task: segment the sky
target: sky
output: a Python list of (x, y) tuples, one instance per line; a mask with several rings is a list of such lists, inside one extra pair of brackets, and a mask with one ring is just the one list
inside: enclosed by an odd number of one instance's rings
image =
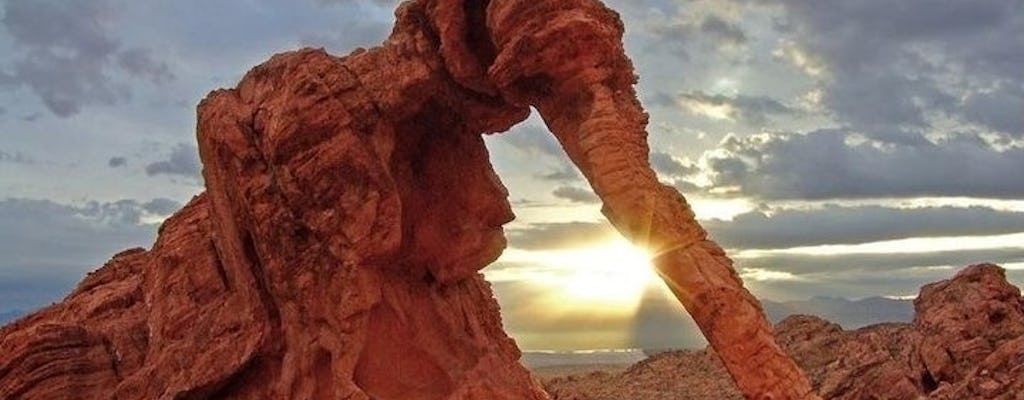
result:
[[(625, 44), (639, 75), (638, 93), (650, 116), (651, 163), (661, 179), (687, 195), (701, 221), (736, 261), (736, 268), (756, 296), (775, 301), (804, 300), (820, 296), (856, 299), (875, 296), (912, 297), (922, 284), (949, 277), (962, 265), (983, 261), (1003, 264), (1012, 283), (1024, 284), (1024, 66), (1024, 3), (1019, 0), (712, 0), (608, 0), (626, 22)], [(210, 90), (233, 86), (247, 70), (275, 53), (312, 45), (339, 55), (381, 43), (391, 29), (395, 1), (313, 0), (130, 1), (126, 0), (1, 0), (0, 5), (0, 311), (29, 310), (60, 300), (83, 276), (123, 248), (151, 245), (160, 222), (203, 189), (195, 142), (195, 105)], [(507, 328), (525, 349), (633, 347), (645, 323), (683, 312), (664, 295), (642, 252), (621, 241), (602, 218), (598, 201), (538, 118), (532, 117), (509, 132), (486, 138), (492, 161), (508, 189), (518, 219), (507, 226), (510, 248), (486, 273), (498, 296)]]

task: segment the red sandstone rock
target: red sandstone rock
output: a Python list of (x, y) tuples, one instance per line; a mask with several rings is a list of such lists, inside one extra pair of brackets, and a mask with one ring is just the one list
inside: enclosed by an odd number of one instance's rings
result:
[(621, 46), (622, 26), (616, 14), (595, 0), (417, 0), (402, 4), (394, 31), (383, 46), (338, 58), (313, 49), (279, 55), (250, 71), (235, 89), (214, 91), (199, 105), (198, 138), (207, 190), (165, 223), (152, 250), (123, 253), (87, 279), (64, 301), (0, 331), (0, 398), (74, 398), (163, 399), (233, 398), (354, 399), (542, 399), (548, 397), (518, 362), (519, 351), (502, 330), (497, 306), (478, 270), (495, 259), (506, 244), (500, 227), (512, 218), (505, 191), (492, 170), (480, 134), (504, 131), (527, 116), (534, 105), (605, 203), (604, 212), (625, 236), (658, 252), (658, 269), (721, 355), (724, 365), (747, 398), (814, 399), (808, 380), (776, 343), (759, 303), (746, 291), (722, 249), (709, 240), (680, 193), (658, 182), (647, 161), (646, 116), (634, 93), (635, 73)]
[[(1002, 269), (993, 265), (976, 265), (964, 269), (953, 278), (923, 287), (915, 303), (917, 315), (913, 324), (889, 323), (845, 332), (836, 324), (812, 316), (792, 316), (776, 325), (777, 341), (806, 372), (816, 390), (823, 398), (851, 400), (870, 399), (913, 400), (925, 398), (949, 400), (983, 399), (1024, 400), (1024, 302), (1019, 289), (1009, 284)], [(555, 399), (620, 399), (624, 398), (667, 399), (684, 398), (735, 399), (739, 393), (729, 385), (723, 391), (720, 384), (729, 380), (716, 360), (708, 360), (704, 352), (696, 353), (670, 353), (642, 362), (620, 375), (559, 378), (546, 381), (545, 386)], [(679, 381), (701, 381), (704, 385), (678, 386)], [(645, 365), (675, 365), (671, 368), (646, 368)], [(633, 386), (627, 382), (644, 382)]]
[(546, 399), (547, 395), (519, 363), (519, 351), (502, 330), (497, 303), (478, 270), (498, 257), (505, 244), (501, 226), (512, 218), (505, 190), (495, 178), (480, 133), (501, 131), (525, 117), (527, 108), (473, 92), (456, 83), (447, 72), (423, 4), (403, 5), (388, 45), (339, 59), (313, 49), (279, 55), (249, 72), (236, 89), (215, 91), (199, 107), (198, 138), (208, 190), (163, 224), (153, 250), (124, 252), (90, 276), (65, 301), (0, 330), (0, 399), (187, 399), (210, 398), (263, 399)]

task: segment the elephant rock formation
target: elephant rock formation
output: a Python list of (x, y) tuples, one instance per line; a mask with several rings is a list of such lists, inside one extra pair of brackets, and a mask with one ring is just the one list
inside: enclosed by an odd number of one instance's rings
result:
[(0, 399), (101, 398), (130, 399), (545, 399), (549, 397), (518, 361), (520, 351), (502, 329), (498, 307), (479, 270), (498, 257), (506, 244), (501, 226), (513, 218), (505, 190), (490, 165), (481, 135), (506, 131), (536, 108), (606, 205), (603, 211), (625, 236), (656, 251), (659, 271), (701, 327), (748, 398), (813, 399), (808, 380), (776, 344), (758, 302), (743, 287), (722, 250), (707, 238), (681, 195), (658, 182), (647, 161), (646, 118), (632, 87), (637, 79), (620, 43), (623, 29), (617, 15), (595, 0), (415, 0), (399, 6), (393, 32), (383, 45), (339, 58), (309, 49), (277, 55), (249, 72), (234, 89), (215, 91), (199, 104), (197, 135), (207, 189), (164, 223), (153, 249), (124, 251), (88, 277), (65, 300), (0, 330)]

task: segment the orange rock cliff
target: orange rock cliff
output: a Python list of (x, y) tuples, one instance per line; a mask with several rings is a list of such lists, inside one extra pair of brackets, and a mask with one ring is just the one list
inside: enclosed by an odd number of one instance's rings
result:
[(506, 131), (535, 107), (604, 203), (604, 213), (626, 237), (655, 251), (657, 269), (703, 330), (743, 394), (750, 399), (815, 399), (808, 380), (776, 343), (758, 302), (746, 291), (723, 251), (709, 240), (680, 193), (659, 183), (648, 163), (644, 113), (632, 88), (637, 79), (620, 43), (623, 27), (617, 15), (595, 0), (415, 0), (400, 5), (394, 30), (384, 45), (337, 58), (315, 49), (280, 54), (249, 72), (235, 89), (214, 91), (199, 105), (197, 134), (207, 189), (164, 223), (153, 249), (124, 251), (88, 277), (65, 300), (0, 330), (0, 399), (104, 398), (127, 399), (548, 399), (548, 395), (518, 362), (519, 350), (502, 330), (497, 303), (478, 271), (498, 257), (506, 244), (501, 226), (512, 219), (507, 194), (490, 165), (481, 135)]

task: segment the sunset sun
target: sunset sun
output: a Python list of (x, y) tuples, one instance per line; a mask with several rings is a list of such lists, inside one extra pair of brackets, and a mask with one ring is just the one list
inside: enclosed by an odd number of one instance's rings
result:
[(651, 264), (651, 256), (643, 250), (622, 239), (618, 239), (590, 247), (561, 251), (551, 255), (552, 261), (567, 266), (571, 271), (565, 278), (560, 291), (567, 301), (618, 307), (631, 307), (638, 303), (643, 292), (657, 277)]
[(621, 238), (615, 238), (589, 245), (565, 249), (537, 251), (523, 251), (510, 248), (501, 259), (506, 262), (533, 265), (533, 271), (525, 276), (506, 276), (500, 271), (492, 272), (489, 277), (496, 280), (525, 278), (535, 285), (547, 288), (550, 294), (546, 302), (565, 310), (598, 308), (608, 312), (634, 312), (645, 289), (657, 281), (657, 276), (652, 267), (650, 254)]

